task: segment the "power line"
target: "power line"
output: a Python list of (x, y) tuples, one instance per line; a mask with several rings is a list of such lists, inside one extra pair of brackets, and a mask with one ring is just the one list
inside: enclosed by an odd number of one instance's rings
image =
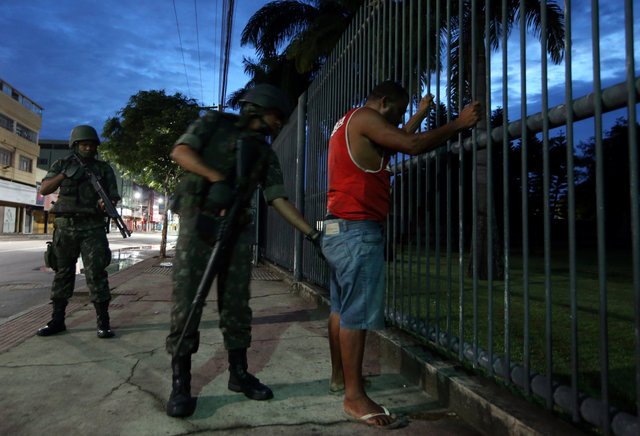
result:
[[(213, 28), (215, 29), (218, 22), (219, 5), (219, 1), (215, 0), (215, 5), (214, 24)], [(214, 104), (215, 105), (219, 98), (219, 93), (216, 97), (215, 92), (215, 87), (212, 82), (212, 93), (214, 93), (214, 95), (212, 95), (212, 104)], [(218, 59), (219, 55), (218, 50), (218, 45), (214, 44), (213, 54), (214, 64), (217, 59)], [(214, 33), (214, 39), (215, 37), (215, 31)], [(214, 73), (214, 78), (215, 76), (215, 71)]]
[(220, 108), (224, 108), (226, 101), (226, 91), (230, 56), (231, 42), (231, 38), (235, 5), (234, 0), (224, 0), (223, 5), (223, 14), (221, 30), (221, 54), (220, 65), (219, 88), (219, 94), (220, 100), (219, 104)]
[(204, 99), (202, 81), (202, 77), (201, 60), (200, 55), (199, 34), (198, 19), (197, 4), (197, 0), (194, 0), (195, 19), (196, 31), (197, 50), (198, 56), (198, 62), (200, 82), (201, 100), (204, 104)]
[(191, 96), (190, 86), (187, 71), (185, 58), (184, 53), (181, 36), (178, 20), (177, 12), (175, 2), (175, 0), (173, 0), (173, 6), (177, 29), (182, 57), (184, 69), (185, 77), (187, 82), (188, 92), (189, 96)]

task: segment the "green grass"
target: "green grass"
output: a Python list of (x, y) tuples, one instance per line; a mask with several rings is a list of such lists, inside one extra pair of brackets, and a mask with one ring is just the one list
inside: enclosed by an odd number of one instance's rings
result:
[[(450, 275), (445, 251), (441, 252), (439, 275), (436, 269), (436, 260), (434, 252), (429, 257), (429, 275), (424, 249), (419, 257), (415, 251), (398, 252), (395, 259), (387, 263), (387, 277), (390, 292), (386, 304), (391, 308), (424, 321), (429, 315), (429, 325), (447, 332), (448, 300), (451, 295), (451, 335), (460, 337), (459, 323), (460, 295), (458, 253), (452, 253)], [(607, 252), (606, 307), (609, 348), (608, 365), (610, 402), (614, 406), (635, 414), (636, 389), (635, 374), (634, 298), (632, 284), (631, 255), (627, 252)], [(596, 251), (579, 250), (576, 260), (576, 272), (578, 359), (578, 390), (596, 398), (601, 397), (600, 316), (600, 294)], [(571, 308), (569, 273), (569, 257), (566, 251), (554, 250), (550, 262), (553, 379), (570, 387), (571, 381)], [(474, 320), (472, 278), (464, 277), (464, 302), (463, 317), (464, 341), (473, 344), (474, 323), (477, 329), (478, 346), (488, 351), (488, 326), (493, 326), (493, 356), (503, 356), (505, 351), (505, 284), (504, 280), (494, 280), (490, 297), (487, 281), (478, 280), (476, 285), (477, 316)], [(529, 254), (529, 349), (531, 370), (546, 375), (545, 325), (546, 315), (544, 258), (539, 254)], [(524, 355), (525, 301), (523, 297), (524, 281), (521, 252), (510, 254), (510, 296), (509, 337), (512, 363), (523, 364)], [(489, 301), (493, 302), (493, 317), (490, 325), (488, 315)], [(465, 255), (464, 264), (466, 269), (469, 259)]]

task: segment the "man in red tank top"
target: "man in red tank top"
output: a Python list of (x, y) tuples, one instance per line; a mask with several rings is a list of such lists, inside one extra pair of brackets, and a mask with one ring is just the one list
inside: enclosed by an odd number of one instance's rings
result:
[(390, 174), (387, 168), (391, 154), (399, 152), (415, 156), (433, 150), (460, 131), (474, 126), (480, 118), (480, 104), (475, 102), (464, 108), (459, 117), (446, 125), (425, 132), (415, 133), (429, 112), (433, 97), (429, 94), (421, 100), (417, 111), (401, 130), (398, 126), (403, 120), (409, 101), (409, 95), (401, 85), (391, 81), (384, 81), (372, 90), (363, 107), (350, 110), (336, 124), (329, 142), (328, 171), (328, 216), (324, 223), (322, 249), (331, 269), (331, 312), (329, 320), (329, 336), (332, 366), (331, 392), (340, 392), (344, 389), (344, 411), (350, 416), (368, 425), (387, 428), (396, 428), (407, 424), (367, 396), (362, 378), (362, 364), (367, 330), (379, 330), (384, 328), (384, 293), (383, 224), (389, 209), (390, 195)]

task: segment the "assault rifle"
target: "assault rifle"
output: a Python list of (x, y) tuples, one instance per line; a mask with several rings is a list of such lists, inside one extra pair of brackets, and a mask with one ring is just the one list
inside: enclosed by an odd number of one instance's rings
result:
[[(197, 308), (202, 308), (215, 278), (224, 262), (228, 261), (227, 249), (231, 247), (238, 234), (238, 227), (240, 215), (249, 203), (257, 185), (258, 179), (266, 168), (268, 153), (259, 154), (259, 147), (267, 147), (256, 141), (239, 139), (237, 143), (236, 156), (237, 161), (236, 178), (236, 194), (234, 202), (221, 221), (215, 238), (214, 245), (205, 270), (191, 305), (191, 308), (176, 347), (176, 354), (180, 348), (185, 335), (192, 321), (193, 316)], [(222, 301), (222, 295), (218, 294), (219, 309)]]
[(101, 200), (103, 201), (105, 210), (109, 220), (114, 220), (123, 238), (131, 237), (131, 233), (127, 227), (108, 196), (94, 172), (90, 170), (88, 166), (80, 159), (76, 153), (72, 153), (71, 158), (76, 160), (82, 167), (90, 179), (91, 183)]

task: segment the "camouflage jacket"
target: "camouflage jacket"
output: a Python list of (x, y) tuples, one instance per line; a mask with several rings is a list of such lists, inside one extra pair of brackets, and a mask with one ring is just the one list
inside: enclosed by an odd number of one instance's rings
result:
[[(264, 141), (264, 137), (238, 125), (239, 117), (235, 115), (211, 111), (190, 125), (186, 132), (176, 141), (174, 146), (182, 144), (189, 146), (199, 154), (206, 165), (220, 172), (232, 186), (236, 183), (237, 149), (237, 140), (246, 138), (264, 143), (267, 163), (267, 169), (258, 184), (262, 187), (265, 200), (269, 203), (278, 198), (287, 198), (280, 164), (276, 154)], [(186, 213), (199, 209), (202, 205), (210, 186), (210, 182), (197, 174), (187, 172), (181, 179), (176, 190), (176, 194), (174, 199), (173, 210), (178, 213)]]
[[(91, 183), (86, 173), (81, 178), (65, 178), (60, 185), (58, 198), (51, 211), (58, 214), (104, 215), (98, 208), (98, 201), (99, 197)], [(115, 202), (119, 201), (121, 197), (118, 193), (116, 178), (113, 170), (109, 164), (103, 161), (96, 160), (92, 160), (85, 164), (100, 180), (101, 184), (111, 200)], [(53, 177), (61, 173), (65, 167), (68, 159), (61, 159), (54, 162), (45, 176), (45, 180)]]

